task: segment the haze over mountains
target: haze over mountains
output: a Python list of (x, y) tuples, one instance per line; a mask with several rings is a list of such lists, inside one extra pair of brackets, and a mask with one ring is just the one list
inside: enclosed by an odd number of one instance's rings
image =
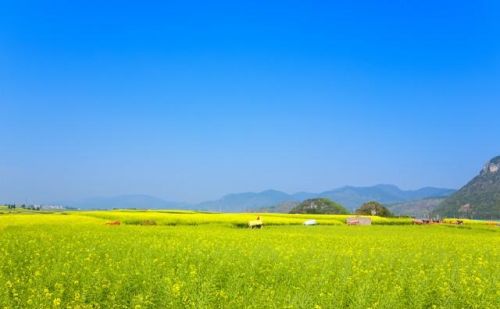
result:
[(432, 187), (426, 187), (415, 190), (403, 190), (394, 185), (384, 184), (362, 187), (346, 186), (318, 193), (302, 192), (291, 194), (275, 190), (267, 190), (260, 192), (249, 192), (228, 194), (219, 199), (196, 204), (168, 201), (153, 196), (136, 194), (110, 197), (98, 197), (60, 203), (65, 206), (82, 209), (103, 209), (124, 208), (147, 209), (187, 209), (220, 212), (278, 212), (287, 213), (304, 200), (319, 198), (327, 198), (340, 204), (347, 209), (352, 212), (365, 202), (372, 201), (377, 201), (383, 204), (397, 215), (407, 215), (417, 217), (439, 216), (446, 217), (466, 217), (480, 219), (500, 219), (500, 155), (489, 161), (482, 169), (480, 173), (458, 191), (452, 189)]
[(140, 208), (147, 209), (173, 208), (182, 209), (193, 209), (210, 211), (233, 212), (254, 211), (263, 208), (278, 208), (286, 204), (292, 207), (297, 203), (306, 199), (323, 197), (336, 201), (348, 209), (353, 210), (366, 201), (375, 200), (385, 204), (391, 204), (433, 197), (441, 197), (450, 195), (455, 190), (442, 188), (427, 187), (416, 190), (402, 190), (394, 185), (384, 184), (366, 187), (347, 186), (319, 193), (302, 192), (291, 194), (275, 190), (268, 190), (260, 192), (251, 192), (228, 194), (217, 200), (204, 202), (197, 204), (190, 204), (179, 202), (172, 202), (146, 195), (125, 195), (113, 197), (99, 197), (67, 202), (63, 203), (67, 206), (84, 209)]
[(318, 198), (327, 198), (340, 204), (352, 211), (365, 202), (375, 200), (385, 204), (392, 204), (432, 197), (440, 197), (447, 196), (453, 193), (454, 189), (427, 187), (416, 190), (402, 190), (394, 185), (381, 184), (376, 186), (362, 187), (347, 186), (319, 193), (300, 192), (293, 194), (289, 194), (279, 191), (273, 190), (269, 190), (256, 193), (244, 193), (227, 195), (218, 200), (199, 204), (200, 209), (214, 210), (232, 212), (248, 211), (256, 209), (266, 208), (268, 210), (273, 211), (273, 207), (278, 209), (285, 204), (289, 204), (290, 208), (294, 206), (293, 201), (297, 203), (307, 199)]

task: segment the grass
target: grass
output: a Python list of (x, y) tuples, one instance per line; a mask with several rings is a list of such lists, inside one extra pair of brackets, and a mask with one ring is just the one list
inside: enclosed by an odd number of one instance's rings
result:
[[(467, 229), (435, 225), (431, 226), (387, 225), (360, 227), (345, 226), (340, 216), (263, 215), (264, 222), (276, 223), (261, 230), (233, 228), (243, 221), (255, 218), (256, 214), (212, 214), (120, 211), (100, 212), (69, 212), (65, 214), (0, 214), (0, 308), (166, 308), (186, 307), (194, 308), (343, 308), (497, 308), (500, 301), (500, 235), (497, 227), (466, 224)], [(315, 218), (325, 225), (311, 227), (298, 226), (306, 218)], [(158, 220), (158, 226), (136, 226), (135, 220)], [(107, 220), (122, 220), (121, 226), (105, 226)]]

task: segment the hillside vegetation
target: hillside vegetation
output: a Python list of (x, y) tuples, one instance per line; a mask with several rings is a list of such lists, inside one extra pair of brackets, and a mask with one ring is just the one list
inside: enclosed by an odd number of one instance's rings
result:
[(484, 167), (479, 174), (463, 187), (440, 204), (433, 213), (438, 214), (444, 217), (461, 217), (481, 219), (500, 219), (500, 155), (489, 161)]
[(389, 205), (386, 206), (390, 211), (396, 215), (403, 215), (415, 217), (420, 218), (426, 218), (432, 215), (432, 214), (446, 198), (438, 197), (436, 198), (429, 198), (418, 200), (405, 202)]
[(349, 212), (343, 206), (328, 199), (324, 198), (318, 198), (316, 199), (310, 199), (306, 200), (295, 207), (289, 212), (292, 214), (348, 214)]

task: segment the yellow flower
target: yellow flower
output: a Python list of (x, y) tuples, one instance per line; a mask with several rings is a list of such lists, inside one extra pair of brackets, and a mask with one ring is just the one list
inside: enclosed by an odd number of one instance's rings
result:
[(179, 283), (175, 283), (172, 287), (171, 290), (173, 295), (177, 297), (178, 295), (179, 297), (180, 293), (181, 285)]
[(60, 298), (56, 298), (53, 300), (53, 304), (55, 307), (59, 307), (61, 303), (61, 299)]

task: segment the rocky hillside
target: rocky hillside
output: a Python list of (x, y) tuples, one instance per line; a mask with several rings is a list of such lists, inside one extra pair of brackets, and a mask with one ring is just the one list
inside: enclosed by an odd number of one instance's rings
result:
[(442, 216), (453, 217), (464, 217), (478, 219), (500, 219), (500, 156), (497, 156), (488, 162), (483, 168), (478, 175), (463, 187), (440, 204), (434, 213)]

